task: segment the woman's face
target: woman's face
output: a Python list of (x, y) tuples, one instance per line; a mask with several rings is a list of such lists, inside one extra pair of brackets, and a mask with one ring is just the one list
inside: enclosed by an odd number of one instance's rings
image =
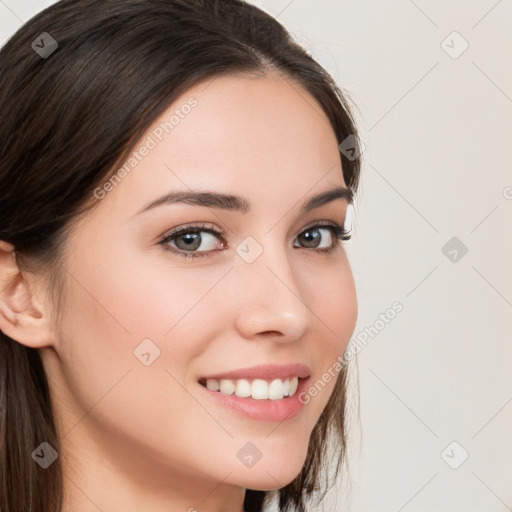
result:
[[(98, 204), (72, 231), (65, 256), (66, 296), (53, 347), (42, 351), (62, 431), (64, 453), (75, 481), (94, 494), (93, 478), (104, 484), (116, 479), (183, 493), (193, 484), (197, 501), (228, 486), (275, 490), (294, 480), (305, 462), (309, 437), (332, 393), (335, 379), (323, 383), (322, 389), (297, 411), (297, 396), (280, 399), (230, 398), (257, 406), (249, 414), (229, 407), (223, 393), (209, 390), (198, 382), (202, 377), (265, 365), (307, 365), (310, 385), (318, 381), (344, 352), (356, 324), (357, 307), (354, 283), (346, 252), (329, 227), (313, 227), (319, 223), (343, 227), (348, 203), (340, 197), (304, 212), (300, 209), (312, 196), (345, 185), (335, 136), (317, 101), (297, 85), (273, 73), (263, 77), (220, 77), (189, 89), (155, 122), (135, 147), (137, 154), (110, 184), (102, 183), (95, 193)], [(239, 196), (249, 206), (243, 211), (234, 208), (235, 201), (212, 202), (209, 206), (183, 202), (164, 202), (147, 207), (167, 194), (192, 191)], [(197, 227), (199, 232), (178, 235), (161, 243), (174, 228)]]

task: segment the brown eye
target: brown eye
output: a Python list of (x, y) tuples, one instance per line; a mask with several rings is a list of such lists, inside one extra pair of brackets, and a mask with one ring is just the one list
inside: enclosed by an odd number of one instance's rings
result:
[[(318, 248), (320, 243), (323, 241), (324, 237), (321, 233), (322, 230), (328, 231), (331, 238), (332, 238), (332, 231), (326, 228), (313, 227), (306, 230), (299, 234), (298, 240), (308, 248)], [(328, 245), (328, 246), (332, 245), (332, 242)]]
[[(160, 243), (165, 249), (184, 257), (198, 257), (209, 256), (215, 249), (215, 239), (221, 239), (220, 245), (220, 249), (225, 248), (225, 243), (222, 237), (224, 233), (210, 227), (202, 226), (190, 226), (176, 229), (168, 234)], [(197, 250), (201, 247), (206, 247), (202, 250)]]
[[(338, 225), (336, 224), (319, 224), (305, 229), (297, 237), (301, 244), (304, 244), (305, 248), (322, 249), (318, 252), (328, 252), (335, 249), (338, 241), (341, 240), (349, 240), (351, 237), (349, 233)], [(330, 243), (323, 247), (320, 246), (326, 236), (321, 233), (325, 231), (329, 232), (330, 236), (328, 239)]]

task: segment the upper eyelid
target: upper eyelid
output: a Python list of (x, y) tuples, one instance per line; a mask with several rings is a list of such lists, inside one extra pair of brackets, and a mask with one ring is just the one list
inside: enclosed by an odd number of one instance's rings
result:
[(168, 238), (176, 235), (182, 232), (191, 231), (203, 231), (210, 232), (216, 235), (225, 235), (225, 232), (222, 230), (206, 223), (201, 224), (201, 223), (196, 224), (192, 223), (193, 224), (188, 224), (171, 229), (165, 232), (160, 238), (164, 240)]
[[(214, 227), (214, 225), (210, 223), (198, 221), (197, 223), (186, 224), (166, 231), (161, 237), (162, 242), (163, 241), (182, 232), (197, 230), (198, 231), (205, 231), (220, 236), (225, 236), (227, 232), (219, 228)], [(319, 225), (322, 227), (337, 226), (343, 229), (345, 222), (341, 223), (330, 220), (315, 220), (303, 227), (299, 232), (300, 233), (305, 230)]]

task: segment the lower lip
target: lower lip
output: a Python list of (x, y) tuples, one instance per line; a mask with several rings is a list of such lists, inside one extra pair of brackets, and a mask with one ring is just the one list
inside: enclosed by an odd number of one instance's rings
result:
[(299, 380), (298, 389), (293, 396), (276, 400), (264, 399), (258, 400), (251, 397), (242, 398), (235, 395), (226, 395), (218, 391), (213, 391), (199, 384), (199, 385), (212, 399), (217, 401), (217, 403), (245, 416), (255, 420), (269, 422), (282, 422), (296, 417), (301, 411), (304, 405), (299, 400), (300, 393), (306, 389), (310, 377)]

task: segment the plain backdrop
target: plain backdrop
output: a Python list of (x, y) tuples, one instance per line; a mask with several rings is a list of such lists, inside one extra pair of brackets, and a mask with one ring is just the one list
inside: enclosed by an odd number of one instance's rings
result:
[[(330, 73), (351, 98), (364, 145), (361, 187), (352, 216), (354, 239), (346, 244), (358, 292), (359, 318), (351, 343), (361, 345), (351, 383), (352, 406), (348, 478), (344, 474), (314, 511), (373, 512), (471, 512), (512, 510), (512, 26), (511, 0), (450, 1), (374, 0), (253, 0), (255, 4), (274, 15)], [(0, 0), (0, 38), (2, 45), (27, 19), (54, 2), (37, 0)], [(404, 308), (385, 323), (381, 318), (398, 302)]]

